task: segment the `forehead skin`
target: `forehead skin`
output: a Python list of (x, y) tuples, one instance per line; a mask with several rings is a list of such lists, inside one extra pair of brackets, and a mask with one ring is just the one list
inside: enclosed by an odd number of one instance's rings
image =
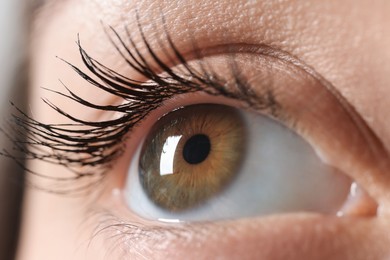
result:
[[(157, 32), (150, 24), (161, 24), (161, 13), (166, 21), (166, 26), (178, 49), (184, 52), (191, 49), (193, 38), (200, 49), (225, 44), (245, 43), (250, 44), (266, 44), (287, 52), (303, 61), (323, 76), (346, 98), (383, 142), (390, 151), (390, 120), (386, 120), (390, 112), (390, 19), (388, 13), (390, 9), (390, 0), (328, 0), (297, 1), (291, 0), (270, 1), (159, 1), (151, 0), (139, 1), (117, 0), (69, 0), (54, 2), (45, 6), (37, 16), (32, 35), (31, 52), (31, 103), (38, 119), (56, 118), (58, 114), (43, 107), (38, 100), (48, 92), (42, 92), (41, 86), (56, 89), (59, 85), (58, 78), (64, 79), (73, 85), (78, 86), (87, 84), (54, 57), (58, 56), (64, 58), (77, 66), (82, 66), (75, 42), (79, 33), (84, 48), (97, 60), (103, 60), (105, 65), (114, 69), (126, 67), (118, 56), (112, 55), (113, 49), (102, 29), (101, 22), (120, 29), (126, 25), (137, 31), (136, 10), (140, 16), (146, 35), (151, 36)], [(79, 202), (72, 202), (45, 194), (30, 191), (27, 199), (21, 259), (58, 259), (58, 252), (69, 251), (69, 255), (63, 255), (64, 259), (72, 259), (75, 246), (73, 241), (79, 238), (80, 234), (72, 234), (72, 227), (77, 226), (84, 216), (80, 213), (69, 214), (75, 208), (80, 208)], [(63, 236), (65, 240), (51, 239), (54, 233)], [(49, 219), (45, 210), (49, 205), (53, 206)], [(70, 107), (68, 113), (79, 112)], [(79, 88), (78, 93), (89, 90)], [(135, 33), (135, 41), (139, 43), (139, 39)], [(59, 221), (65, 217), (67, 223)], [(95, 100), (104, 98), (96, 95)], [(63, 100), (51, 100), (59, 103)], [(90, 97), (94, 92), (88, 92)]]

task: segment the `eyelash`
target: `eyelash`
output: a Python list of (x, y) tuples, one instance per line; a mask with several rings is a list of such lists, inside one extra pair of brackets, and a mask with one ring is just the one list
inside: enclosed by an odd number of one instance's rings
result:
[[(272, 91), (268, 90), (260, 96), (251, 91), (251, 86), (241, 74), (234, 61), (234, 56), (230, 60), (230, 72), (233, 76), (233, 86), (214, 73), (211, 68), (199, 63), (201, 71), (197, 71), (189, 65), (187, 61), (175, 46), (166, 29), (164, 33), (168, 46), (174, 57), (166, 55), (169, 61), (178, 61), (185, 71), (175, 72), (157, 56), (145, 36), (141, 25), (137, 24), (148, 56), (142, 54), (132, 39), (126, 27), (127, 35), (131, 48), (127, 47), (126, 43), (116, 30), (112, 27), (104, 28), (110, 42), (129, 67), (142, 75), (147, 80), (143, 81), (134, 80), (112, 70), (90, 56), (82, 46), (78, 35), (77, 45), (82, 60), (87, 69), (93, 76), (89, 76), (79, 68), (62, 59), (67, 64), (80, 76), (90, 84), (125, 101), (122, 105), (100, 105), (92, 103), (74, 93), (60, 80), (67, 92), (47, 90), (89, 108), (106, 112), (119, 113), (123, 115), (112, 120), (94, 122), (86, 121), (71, 115), (45, 98), (42, 99), (47, 105), (62, 115), (74, 122), (69, 124), (46, 124), (36, 120), (16, 107), (18, 113), (13, 115), (14, 121), (11, 131), (16, 131), (20, 137), (13, 138), (15, 148), (23, 153), (26, 160), (38, 160), (66, 167), (74, 176), (54, 178), (35, 172), (24, 166), (21, 159), (6, 151), (2, 154), (13, 159), (28, 172), (41, 177), (61, 181), (78, 180), (85, 177), (97, 177), (98, 183), (110, 168), (113, 162), (123, 154), (128, 133), (152, 112), (166, 101), (177, 95), (189, 93), (202, 92), (214, 96), (222, 96), (236, 100), (248, 107), (261, 111), (268, 110), (270, 115), (276, 114), (279, 108)], [(64, 193), (84, 191), (96, 183), (92, 182), (70, 190), (47, 190), (56, 193)], [(200, 60), (201, 56), (194, 46), (195, 56)], [(148, 58), (158, 66), (152, 67)], [(155, 71), (163, 71), (160, 75)]]

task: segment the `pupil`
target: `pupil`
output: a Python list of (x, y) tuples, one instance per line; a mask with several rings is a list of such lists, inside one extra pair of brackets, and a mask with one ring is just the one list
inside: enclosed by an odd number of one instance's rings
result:
[(184, 146), (183, 151), (183, 156), (186, 162), (190, 164), (197, 164), (202, 162), (206, 159), (210, 152), (211, 148), (211, 144), (209, 139), (207, 135), (201, 134), (197, 134), (188, 139)]

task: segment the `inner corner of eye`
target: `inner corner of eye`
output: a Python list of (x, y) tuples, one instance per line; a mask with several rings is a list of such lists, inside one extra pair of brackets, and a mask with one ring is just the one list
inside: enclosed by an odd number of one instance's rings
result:
[(324, 164), (307, 142), (290, 129), (268, 117), (255, 113), (245, 112), (233, 107), (219, 104), (199, 104), (184, 107), (173, 111), (160, 118), (146, 135), (145, 140), (134, 158), (129, 170), (125, 190), (126, 200), (130, 208), (142, 217), (150, 219), (161, 219), (189, 221), (206, 221), (222, 219), (231, 219), (289, 212), (306, 211), (335, 215), (344, 204), (350, 192), (351, 180), (328, 165)]

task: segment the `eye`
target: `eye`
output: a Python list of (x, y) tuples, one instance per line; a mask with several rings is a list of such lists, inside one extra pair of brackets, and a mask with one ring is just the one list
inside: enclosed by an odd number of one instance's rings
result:
[(266, 116), (225, 105), (215, 104), (198, 104), (184, 107), (173, 111), (160, 118), (151, 129), (137, 153), (130, 167), (125, 192), (125, 197), (130, 208), (143, 218), (166, 221), (206, 221), (246, 217), (284, 212), (311, 211), (323, 213), (336, 213), (342, 206), (348, 195), (351, 183), (350, 179), (332, 167), (323, 163), (316, 154), (315, 150), (297, 134), (278, 122)]
[(161, 118), (146, 140), (139, 161), (139, 172), (141, 185), (150, 200), (160, 207), (173, 212), (181, 212), (201, 204), (220, 192), (231, 183), (235, 177), (244, 156), (246, 144), (245, 140), (246, 136), (244, 124), (240, 114), (232, 108), (219, 105), (196, 105), (177, 110)]
[[(168, 38), (171, 54), (164, 58), (166, 65), (153, 51), (145, 38), (146, 57), (134, 46), (133, 53), (115, 32), (120, 44), (113, 42), (122, 57), (139, 75), (134, 79), (111, 69), (94, 59), (79, 45), (80, 54), (91, 76), (69, 63), (72, 69), (95, 88), (111, 97), (108, 104), (96, 104), (67, 88), (65, 94), (58, 90), (53, 92), (74, 102), (83, 108), (92, 109), (97, 120), (85, 119), (65, 110), (45, 99), (45, 103), (67, 119), (69, 123), (44, 124), (23, 113), (15, 118), (22, 130), (29, 129), (28, 134), (14, 141), (17, 145), (27, 143), (26, 159), (67, 167), (67, 176), (57, 178), (27, 169), (33, 175), (53, 181), (55, 193), (86, 192), (97, 183), (103, 184), (100, 194), (110, 191), (106, 198), (117, 200), (117, 189), (124, 190), (127, 206), (145, 219), (168, 221), (209, 221), (287, 212), (312, 211), (322, 213), (337, 213), (346, 199), (352, 179), (376, 198), (387, 188), (383, 181), (382, 166), (386, 155), (380, 142), (356, 112), (325, 79), (293, 57), (270, 47), (239, 45), (218, 46), (187, 55), (191, 60), (186, 60)], [(19, 160), (6, 152), (5, 156)], [(224, 103), (230, 106), (206, 103)], [(152, 121), (162, 115), (159, 120)]]

